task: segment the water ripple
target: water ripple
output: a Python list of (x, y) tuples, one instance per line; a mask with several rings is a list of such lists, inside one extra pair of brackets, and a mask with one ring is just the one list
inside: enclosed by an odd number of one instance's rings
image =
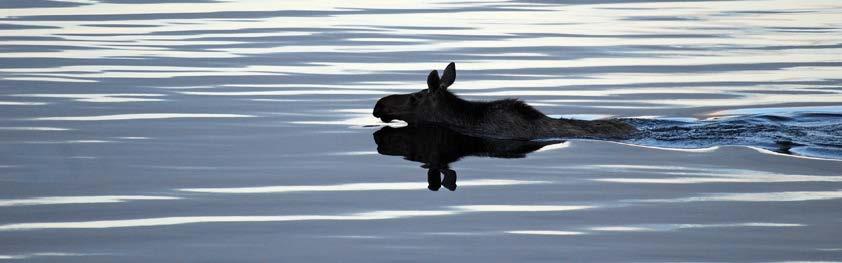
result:
[[(416, 190), (427, 189), (426, 183), (416, 182), (384, 183), (373, 183), (359, 183), (328, 185), (300, 185), (278, 186), (243, 187), (231, 188), (188, 188), (178, 189), (179, 191), (209, 193), (226, 193), (235, 194), (258, 193), (277, 193), (300, 192), (348, 191), (372, 191), (395, 190)], [(484, 186), (505, 186), (531, 184), (540, 184), (549, 182), (537, 181), (507, 180), (468, 180), (460, 181), (460, 187)]]
[(63, 121), (101, 121), (124, 120), (135, 120), (158, 119), (187, 118), (236, 118), (257, 117), (253, 115), (237, 114), (218, 114), (196, 113), (147, 113), (145, 114), (121, 114), (111, 115), (89, 116), (75, 116), (53, 117), (40, 117), (34, 118), (31, 120)]
[(20, 199), (0, 199), (0, 207), (9, 206), (22, 206), (45, 205), (68, 204), (83, 204), (106, 203), (117, 203), (135, 200), (170, 200), (181, 199), (177, 197), (165, 196), (126, 195), (107, 195), (105, 196), (61, 196), (39, 197)]

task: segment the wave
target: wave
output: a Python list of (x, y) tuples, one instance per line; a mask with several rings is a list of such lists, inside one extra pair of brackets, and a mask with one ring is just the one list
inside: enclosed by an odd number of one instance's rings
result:
[(626, 142), (638, 145), (688, 149), (703, 148), (726, 145), (736, 145), (758, 147), (779, 153), (836, 159), (842, 159), (842, 113), (779, 113), (771, 114), (765, 113), (692, 121), (661, 119), (646, 119), (632, 118), (624, 120), (638, 128), (640, 132)]

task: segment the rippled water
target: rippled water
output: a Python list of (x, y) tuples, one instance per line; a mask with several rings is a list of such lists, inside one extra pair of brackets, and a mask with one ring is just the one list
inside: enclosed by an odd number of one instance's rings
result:
[[(732, 1), (698, 2), (624, 1), (439, 1), (423, 3), (388, 1), (29, 0), (0, 2), (0, 246), (0, 260), (59, 262), (260, 261), (580, 261), (613, 262), (734, 261), (738, 262), (842, 261), (840, 129), (842, 88), (842, 4), (836, 1)], [(464, 137), (446, 132), (384, 127), (370, 112), (375, 100), (385, 95), (423, 89), (426, 73), (456, 61), (459, 77), (450, 90), (472, 101), (519, 97), (549, 115), (580, 118), (632, 117), (647, 136), (626, 142), (578, 140), (518, 144)]]
[(672, 148), (681, 148), (692, 149), (716, 147), (727, 145), (737, 145), (761, 148), (779, 153), (833, 159), (842, 159), (842, 114), (830, 113), (795, 113), (776, 115), (745, 115), (701, 121), (690, 121), (647, 119), (626, 119), (625, 121), (634, 125), (641, 131), (627, 142), (636, 144), (658, 146)]

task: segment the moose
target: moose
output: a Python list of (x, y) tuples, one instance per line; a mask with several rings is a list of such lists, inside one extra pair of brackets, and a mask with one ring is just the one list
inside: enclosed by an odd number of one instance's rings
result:
[(427, 77), (427, 88), (414, 93), (390, 95), (382, 98), (375, 105), (373, 115), (383, 121), (402, 120), (411, 126), (437, 126), (447, 128), (465, 135), (498, 139), (525, 140), (556, 138), (580, 138), (619, 139), (628, 138), (637, 131), (634, 127), (618, 119), (594, 120), (556, 119), (550, 117), (521, 101), (516, 99), (505, 99), (485, 102), (467, 101), (450, 92), (448, 88), (453, 84), (456, 78), (455, 63), (450, 62), (440, 78), (437, 70), (432, 70)]
[(457, 161), (466, 156), (471, 156), (501, 158), (523, 158), (527, 154), (540, 149), (546, 146), (565, 142), (560, 140), (541, 140), (537, 141), (515, 140), (506, 140), (474, 137), (460, 134), (445, 128), (433, 126), (412, 126), (398, 128), (384, 127), (373, 134), (378, 153), (383, 155), (400, 156), (407, 160), (423, 163), (421, 167), (427, 169), (428, 190), (437, 191), (443, 186), (453, 192), (457, 186), (456, 182), (457, 176), (456, 172), (450, 168), (450, 164)]

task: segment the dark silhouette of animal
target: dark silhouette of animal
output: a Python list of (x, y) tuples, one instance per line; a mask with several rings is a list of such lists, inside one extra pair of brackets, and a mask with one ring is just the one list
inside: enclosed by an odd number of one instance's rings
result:
[(445, 127), (457, 132), (468, 135), (502, 139), (527, 140), (547, 138), (593, 138), (616, 139), (626, 138), (636, 132), (635, 127), (616, 119), (590, 121), (569, 119), (556, 119), (549, 117), (523, 102), (515, 99), (506, 99), (487, 102), (466, 101), (447, 90), (454, 83), (456, 76), (455, 63), (451, 62), (446, 68), (440, 79), (437, 71), (433, 70), (427, 77), (427, 89), (408, 94), (390, 95), (380, 99), (375, 105), (373, 114), (384, 122), (389, 122), (396, 119), (405, 121), (410, 125), (431, 125)]
[[(464, 135), (445, 128), (433, 126), (415, 126), (399, 128), (385, 127), (372, 134), (377, 145), (377, 152), (383, 155), (402, 156), (407, 160), (424, 163), (421, 167), (427, 169), (428, 190), (437, 191), (442, 186), (452, 191), (456, 189), (456, 172), (450, 168), (450, 164), (457, 161), (465, 156), (473, 156), (503, 158), (523, 158), (527, 154), (540, 149), (544, 146), (564, 142), (559, 140), (552, 141), (544, 140), (539, 141), (507, 140), (484, 138)], [(443, 180), (440, 175), (444, 175)]]

